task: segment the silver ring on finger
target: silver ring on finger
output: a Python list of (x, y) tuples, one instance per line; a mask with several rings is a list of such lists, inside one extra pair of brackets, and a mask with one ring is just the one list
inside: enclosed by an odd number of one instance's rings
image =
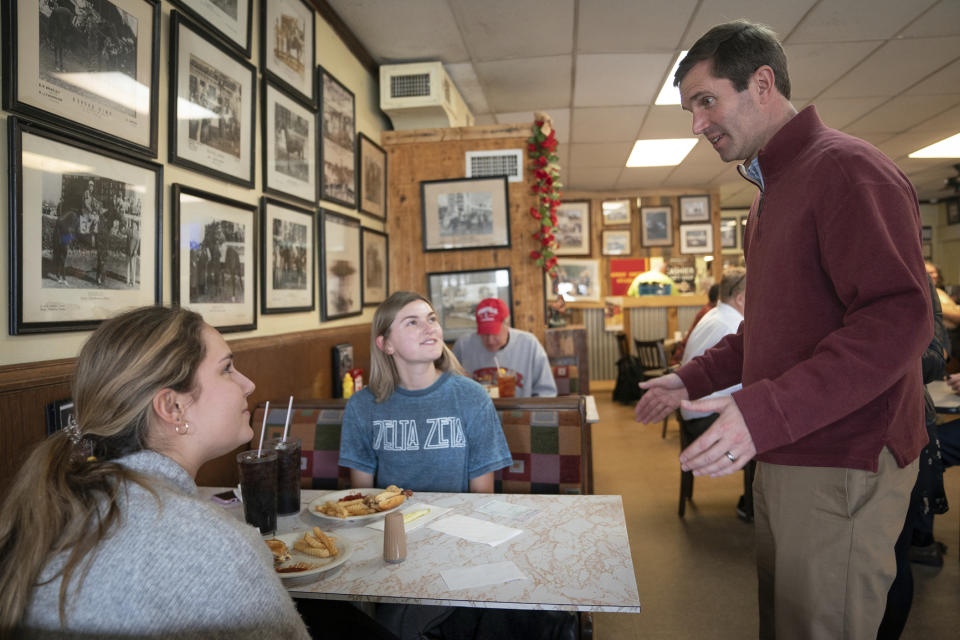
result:
[(727, 451), (725, 454), (726, 456), (730, 461), (732, 463), (736, 462), (737, 458), (738, 457), (731, 452), (732, 451)]

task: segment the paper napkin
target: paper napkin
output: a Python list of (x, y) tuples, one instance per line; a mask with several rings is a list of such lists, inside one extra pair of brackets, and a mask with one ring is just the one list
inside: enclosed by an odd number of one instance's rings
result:
[[(422, 503), (415, 503), (404, 508), (399, 512), (404, 515), (405, 531), (409, 532), (418, 528), (438, 518), (451, 510), (451, 508), (438, 506)], [(380, 531), (384, 530), (385, 523), (384, 519), (379, 519), (374, 522), (366, 526)]]
[(428, 525), (431, 529), (462, 538), (472, 542), (484, 543), (494, 547), (520, 534), (522, 530), (496, 524), (486, 521), (461, 515), (453, 515)]
[(494, 563), (470, 567), (449, 569), (441, 571), (441, 576), (449, 589), (454, 590), (470, 588), (503, 583), (527, 578), (512, 561), (505, 561), (504, 562)]

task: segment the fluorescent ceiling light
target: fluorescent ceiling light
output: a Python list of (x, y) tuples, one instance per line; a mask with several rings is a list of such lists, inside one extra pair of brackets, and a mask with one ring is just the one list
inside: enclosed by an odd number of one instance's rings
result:
[(679, 54), (672, 67), (655, 101), (655, 105), (680, 105), (681, 102), (679, 89), (673, 85), (673, 79), (680, 62), (687, 54), (688, 50), (682, 50)]
[(680, 164), (698, 142), (698, 138), (681, 138), (679, 139), (661, 139), (637, 140), (626, 163), (626, 167), (674, 166)]
[(921, 149), (909, 154), (908, 157), (913, 158), (956, 158), (960, 157), (960, 132)]

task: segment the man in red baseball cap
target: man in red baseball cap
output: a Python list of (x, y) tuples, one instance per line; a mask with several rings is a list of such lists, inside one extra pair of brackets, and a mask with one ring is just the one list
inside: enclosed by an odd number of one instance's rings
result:
[(454, 345), (453, 351), (466, 371), (478, 381), (492, 383), (496, 380), (498, 367), (516, 373), (516, 397), (542, 396), (552, 397), (557, 395), (557, 389), (544, 348), (533, 334), (510, 327), (508, 320), (510, 316), (509, 306), (502, 300), (497, 298), (486, 298), (477, 305), (475, 313), (478, 332), (460, 337)]

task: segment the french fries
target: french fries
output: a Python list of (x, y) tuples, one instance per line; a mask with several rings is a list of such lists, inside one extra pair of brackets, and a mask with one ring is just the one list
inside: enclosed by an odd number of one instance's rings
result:
[(351, 517), (367, 515), (392, 509), (402, 503), (408, 495), (412, 495), (412, 491), (406, 491), (394, 485), (392, 485), (382, 492), (353, 499), (337, 501), (327, 501), (315, 507), (316, 511), (327, 516), (345, 519)]
[(296, 551), (309, 555), (317, 557), (326, 558), (336, 556), (339, 552), (333, 539), (325, 534), (319, 527), (313, 527), (312, 533), (308, 532), (304, 534), (303, 538), (294, 542), (293, 546)]

